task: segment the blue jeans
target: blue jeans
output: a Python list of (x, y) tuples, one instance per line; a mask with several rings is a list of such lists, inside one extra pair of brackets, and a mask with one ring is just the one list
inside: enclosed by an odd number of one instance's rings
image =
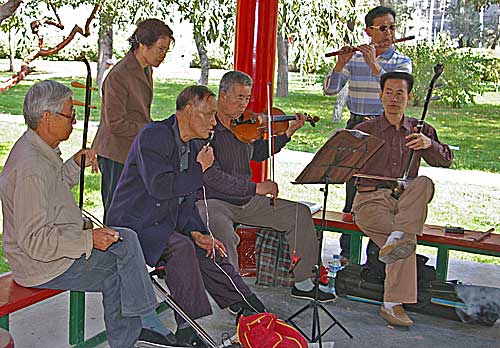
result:
[(150, 312), (158, 305), (147, 270), (143, 254), (136, 233), (128, 228), (113, 228), (120, 233), (123, 240), (115, 243), (105, 252), (93, 248), (91, 257), (87, 259), (83, 256), (76, 260), (68, 270), (54, 279), (37, 287), (44, 288), (93, 292), (101, 292), (103, 297), (104, 317), (108, 342), (111, 348), (134, 348), (142, 328), (140, 316)]

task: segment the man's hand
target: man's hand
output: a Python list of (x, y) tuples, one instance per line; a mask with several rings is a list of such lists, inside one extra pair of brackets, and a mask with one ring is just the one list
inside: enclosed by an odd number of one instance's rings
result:
[(376, 62), (376, 50), (374, 46), (372, 45), (363, 44), (358, 47), (358, 49), (363, 55), (365, 61), (375, 75), (377, 75), (380, 73), (381, 69), (380, 65)]
[(192, 238), (197, 246), (207, 251), (206, 257), (210, 257), (215, 258), (215, 255), (213, 254), (214, 250), (219, 252), (219, 254), (223, 257), (227, 256), (227, 253), (223, 243), (209, 235), (205, 235), (197, 231), (193, 231), (191, 234)]
[[(428, 148), (432, 146), (432, 140), (428, 137), (425, 135), (421, 133), (413, 133), (405, 137), (405, 139), (409, 140), (406, 144), (406, 146), (413, 150), (423, 150)], [(417, 128), (415, 126), (414, 128), (415, 132), (417, 132)]]
[(98, 250), (105, 251), (114, 243), (120, 239), (119, 233), (109, 228), (98, 228), (92, 230), (93, 247)]
[(256, 193), (259, 195), (266, 196), (264, 195), (270, 194), (275, 198), (277, 198), (279, 192), (278, 187), (278, 185), (273, 181), (269, 180), (265, 180), (265, 181), (256, 184)]
[(338, 59), (334, 69), (335, 72), (341, 72), (344, 67), (350, 60), (355, 53), (355, 51), (352, 46), (345, 46), (340, 50), (343, 51), (352, 49), (352, 52), (338, 55)]
[(204, 146), (200, 151), (197, 156), (196, 160), (200, 163), (200, 164), (204, 173), (209, 167), (211, 167), (214, 161), (214, 157), (213, 148), (210, 146)]
[(81, 160), (82, 155), (86, 156), (84, 161), (85, 167), (92, 166), (92, 173), (98, 173), (98, 164), (96, 155), (96, 151), (93, 149), (82, 149), (76, 153), (73, 157), (74, 161), (81, 167), (82, 167)]
[(294, 121), (290, 121), (289, 126), (286, 132), (287, 137), (289, 138), (299, 129), (303, 126), (306, 120), (307, 116), (301, 113), (297, 113), (295, 116), (295, 120)]

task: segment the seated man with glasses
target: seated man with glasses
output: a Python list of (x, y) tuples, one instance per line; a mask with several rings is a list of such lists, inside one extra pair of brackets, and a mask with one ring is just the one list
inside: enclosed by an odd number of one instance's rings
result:
[[(339, 55), (338, 60), (333, 70), (327, 76), (324, 82), (324, 92), (328, 95), (336, 95), (349, 81), (347, 104), (350, 114), (346, 129), (352, 129), (358, 124), (364, 121), (381, 115), (383, 108), (380, 98), (380, 78), (384, 73), (392, 71), (412, 72), (412, 64), (410, 58), (395, 50), (391, 42), (395, 39), (396, 21), (396, 14), (392, 9), (382, 6), (378, 6), (369, 11), (365, 17), (365, 31), (371, 40), (370, 44), (364, 44), (356, 47), (357, 51)], [(356, 191), (353, 178), (346, 185), (346, 199), (342, 217), (343, 221), (352, 222), (351, 208)], [(343, 234), (340, 240), (342, 264), (348, 262), (349, 256), (350, 235)], [(369, 252), (379, 252), (371, 242), (368, 247)], [(342, 49), (354, 48), (347, 46)]]

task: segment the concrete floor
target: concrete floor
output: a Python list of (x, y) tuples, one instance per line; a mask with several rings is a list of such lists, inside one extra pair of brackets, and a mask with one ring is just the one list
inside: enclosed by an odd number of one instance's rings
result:
[[(339, 298), (325, 307), (350, 331), (354, 338), (350, 339), (336, 326), (325, 335), (323, 347), (331, 347), (324, 342), (334, 342), (335, 347), (361, 348), (388, 347), (407, 347), (426, 348), (430, 347), (479, 348), (500, 348), (500, 320), (492, 327), (471, 325), (425, 315), (409, 313), (415, 323), (410, 329), (402, 329), (391, 327), (378, 316), (378, 306)], [(67, 347), (67, 322), (68, 294), (63, 294), (39, 304), (20, 311), (11, 316), (11, 331), (17, 348), (60, 348)], [(449, 279), (457, 279), (474, 284), (500, 287), (500, 266), (453, 259), (450, 258)], [(271, 312), (276, 313), (281, 319), (286, 319), (309, 302), (289, 297), (289, 288), (279, 288), (256, 286), (253, 278), (246, 278), (246, 282), (263, 301)], [(231, 336), (235, 334), (234, 317), (226, 310), (220, 310), (213, 304), (214, 315), (198, 321), (218, 343), (222, 334), (227, 333)], [(102, 308), (99, 294), (87, 294), (87, 337), (91, 337), (103, 330)], [(338, 235), (325, 236), (324, 255), (329, 255), (338, 252)], [(299, 317), (298, 324), (307, 334), (311, 335), (312, 316), (309, 310)], [(175, 329), (175, 324), (171, 310), (162, 313), (161, 317), (169, 328)], [(319, 323), (325, 328), (332, 323), (323, 314)], [(105, 343), (98, 348), (105, 348), (109, 346)]]

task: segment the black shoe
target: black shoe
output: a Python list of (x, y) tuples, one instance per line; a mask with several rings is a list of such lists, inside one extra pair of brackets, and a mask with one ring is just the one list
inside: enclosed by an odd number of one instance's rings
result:
[(138, 340), (136, 344), (138, 348), (169, 348), (186, 347), (188, 346), (178, 343), (178, 342), (174, 334), (170, 333), (166, 336), (151, 330), (143, 328), (139, 336)]
[[(291, 296), (296, 298), (309, 299), (315, 299), (315, 289), (313, 288), (312, 290), (306, 291), (302, 291), (293, 286), (291, 292)], [(317, 299), (318, 301), (323, 303), (330, 302), (336, 299), (337, 296), (335, 294), (324, 292), (320, 290), (318, 290), (318, 294)]]
[(233, 304), (228, 307), (228, 311), (233, 315), (237, 315), (243, 310), (243, 306), (242, 302), (238, 302)]
[(184, 344), (186, 347), (201, 348), (208, 348), (208, 346), (199, 338), (191, 327), (187, 327), (179, 330), (178, 329), (175, 335), (177, 342)]

